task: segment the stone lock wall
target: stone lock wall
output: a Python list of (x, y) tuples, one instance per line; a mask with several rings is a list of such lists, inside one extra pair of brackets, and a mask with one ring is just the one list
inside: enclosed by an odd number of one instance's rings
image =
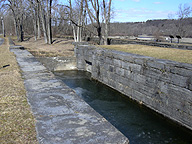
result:
[(192, 65), (165, 60), (159, 60), (154, 58), (143, 56), (111, 50), (99, 48), (93, 46), (83, 45), (75, 45), (77, 62), (77, 68), (80, 70), (87, 70), (91, 72), (93, 78), (115, 89), (133, 99), (143, 104), (157, 112), (177, 122), (190, 129), (192, 129)]

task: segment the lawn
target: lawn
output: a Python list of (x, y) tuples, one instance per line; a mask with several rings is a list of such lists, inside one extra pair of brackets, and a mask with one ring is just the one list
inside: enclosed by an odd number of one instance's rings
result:
[[(26, 92), (24, 87), (23, 80), (21, 76), (20, 70), (17, 64), (16, 59), (13, 53), (10, 52), (8, 48), (7, 37), (6, 40), (3, 45), (0, 46), (0, 100), (0, 143), (38, 143), (36, 138), (35, 121), (29, 105), (28, 104), (26, 96)], [(8, 66), (3, 68), (3, 66), (6, 66), (7, 64)]]
[(105, 46), (103, 45), (99, 47), (110, 49), (126, 52), (131, 53), (147, 56), (152, 57), (159, 59), (165, 59), (179, 62), (192, 64), (192, 50), (185, 50), (170, 48), (164, 48), (151, 46), (141, 45), (136, 45), (131, 44), (127, 45), (109, 45)]

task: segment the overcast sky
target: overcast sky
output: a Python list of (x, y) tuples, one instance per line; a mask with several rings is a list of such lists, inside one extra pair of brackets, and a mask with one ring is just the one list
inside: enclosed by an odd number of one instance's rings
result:
[(168, 14), (175, 14), (178, 10), (179, 3), (180, 4), (185, 4), (191, 6), (192, 6), (192, 0), (112, 0), (113, 2), (113, 7), (115, 12), (114, 19), (111, 21), (120, 22), (136, 22), (145, 21), (153, 19), (166, 19), (168, 18)]

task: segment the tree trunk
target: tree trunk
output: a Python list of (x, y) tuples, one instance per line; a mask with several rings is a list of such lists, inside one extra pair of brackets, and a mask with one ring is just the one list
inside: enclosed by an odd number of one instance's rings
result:
[[(33, 2), (34, 1), (30, 1), (31, 15), (32, 13), (33, 20), (33, 24), (34, 30), (35, 42), (37, 39), (37, 9)], [(34, 9), (34, 13), (33, 11)]]
[(19, 41), (19, 37), (18, 26), (16, 18), (14, 18), (14, 20), (15, 32), (17, 37), (17, 41)]
[(69, 4), (70, 12), (69, 16), (70, 18), (73, 31), (74, 41), (77, 42), (76, 34), (75, 30), (75, 26), (72, 22), (73, 14), (72, 7), (71, 0), (69, 0)]
[(34, 29), (35, 42), (36, 40), (37, 42), (37, 22), (35, 18), (33, 21)]
[(104, 34), (105, 32), (104, 37), (104, 45), (108, 45), (108, 24), (105, 24), (105, 27)]
[(47, 0), (47, 11), (48, 9), (47, 16), (47, 20), (48, 18), (47, 23), (47, 30), (48, 34), (47, 32), (48, 38), (48, 43), (51, 44), (52, 44), (52, 36), (51, 23), (51, 12), (52, 0), (48, 1), (50, 0)]
[(37, 7), (37, 29), (38, 33), (37, 31), (38, 35), (38, 39), (40, 39), (41, 35), (40, 21), (40, 7), (38, 2)]
[(74, 38), (74, 41), (77, 42), (76, 34), (75, 29), (75, 27), (73, 23), (72, 25)]
[(105, 6), (107, 6), (105, 0), (103, 0), (103, 4), (104, 14), (104, 18), (105, 22), (104, 25), (105, 23), (104, 34), (104, 45), (108, 45), (108, 38), (109, 26), (110, 20), (111, 6), (111, 0), (109, 0), (108, 4), (108, 8)]
[(103, 44), (102, 39), (102, 37), (101, 28), (100, 23), (97, 28), (97, 31), (99, 39), (99, 45), (102, 45)]
[(21, 43), (24, 39), (24, 37), (23, 26), (24, 25), (20, 24), (20, 41)]
[(40, 12), (42, 24), (43, 32), (46, 45), (48, 42), (47, 32), (46, 25), (45, 12), (44, 13), (43, 3), (40, 3)]
[[(80, 27), (79, 32), (79, 41), (82, 42), (82, 27)], [(82, 26), (83, 25), (82, 18), (81, 21), (80, 25)]]
[(3, 17), (1, 18), (2, 22), (2, 27), (3, 37), (7, 36), (5, 34), (5, 32), (4, 21)]
[(22, 42), (24, 38), (23, 27), (21, 20), (18, 18), (16, 20), (16, 25), (17, 37), (17, 41)]
[(79, 26), (81, 22), (81, 18), (80, 17), (78, 21), (77, 34), (77, 42), (80, 42), (80, 36), (81, 38), (80, 31), (80, 27)]

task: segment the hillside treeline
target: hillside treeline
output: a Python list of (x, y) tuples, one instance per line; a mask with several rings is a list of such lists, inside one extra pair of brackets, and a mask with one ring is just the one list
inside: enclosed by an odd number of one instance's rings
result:
[(179, 20), (171, 19), (153, 20), (149, 20), (145, 22), (139, 22), (129, 23), (131, 22), (123, 23), (111, 23), (110, 26), (110, 35), (115, 36), (137, 36), (143, 34), (154, 36), (167, 36), (171, 35), (175, 36), (178, 35), (182, 37), (192, 37), (192, 18), (184, 18), (186, 19)]

